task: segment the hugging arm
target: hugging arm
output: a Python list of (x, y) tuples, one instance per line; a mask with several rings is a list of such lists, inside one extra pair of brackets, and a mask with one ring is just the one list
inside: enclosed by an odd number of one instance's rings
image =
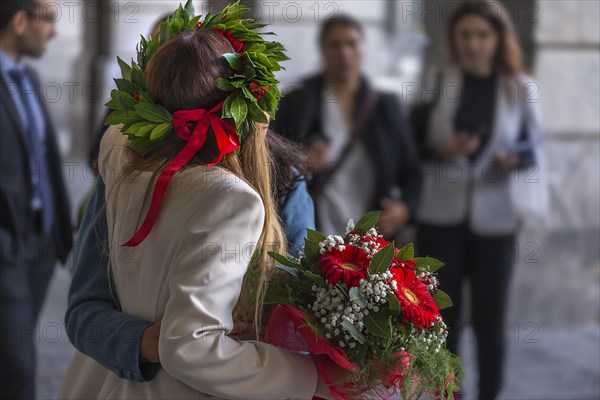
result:
[(288, 252), (296, 257), (299, 250), (303, 247), (306, 234), (306, 228), (315, 229), (315, 225), (314, 206), (313, 201), (308, 192), (305, 178), (298, 174), (293, 189), (279, 200), (281, 211), (281, 216), (285, 229), (286, 238), (288, 243)]
[[(90, 202), (82, 223), (79, 235), (79, 246), (75, 252), (73, 277), (69, 292), (68, 307), (65, 319), (65, 323), (70, 341), (76, 349), (92, 358), (122, 378), (141, 382), (152, 380), (160, 369), (160, 363), (144, 363), (140, 361), (140, 349), (143, 333), (153, 322), (143, 320), (120, 311), (116, 291), (111, 290), (112, 285), (108, 270), (108, 255), (103, 246), (107, 241), (107, 229), (104, 204), (105, 188), (102, 178), (98, 178), (95, 192)], [(297, 251), (302, 246), (306, 228), (314, 228), (314, 211), (312, 201), (307, 193), (305, 181), (299, 180), (292, 191), (288, 195), (287, 200), (282, 206), (282, 216), (286, 226), (286, 234), (290, 244), (290, 251)]]
[(153, 379), (161, 368), (159, 363), (140, 363), (140, 346), (143, 333), (153, 322), (143, 320), (126, 314), (120, 311), (115, 291), (111, 289), (112, 283), (108, 269), (109, 261), (107, 251), (104, 246), (107, 242), (107, 229), (104, 202), (105, 186), (100, 177), (96, 185), (96, 190), (91, 200), (83, 220), (79, 234), (79, 242), (74, 255), (73, 275), (68, 297), (68, 306), (65, 318), (65, 325), (69, 339), (75, 348), (93, 359), (122, 378), (141, 382)]

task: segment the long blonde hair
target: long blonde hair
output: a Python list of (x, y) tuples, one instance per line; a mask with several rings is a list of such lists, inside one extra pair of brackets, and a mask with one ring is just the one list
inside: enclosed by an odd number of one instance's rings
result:
[[(149, 62), (146, 71), (148, 93), (155, 101), (171, 111), (202, 108), (209, 109), (224, 100), (228, 94), (217, 87), (214, 82), (219, 77), (229, 77), (232, 72), (222, 54), (234, 51), (227, 39), (212, 31), (201, 29), (182, 33), (173, 37), (158, 49)], [(263, 305), (269, 279), (275, 270), (273, 260), (268, 256), (267, 251), (286, 252), (286, 242), (274, 197), (271, 175), (272, 162), (266, 138), (258, 133), (256, 127), (252, 127), (239, 152), (225, 155), (218, 166), (227, 170), (248, 183), (260, 196), (264, 205), (265, 217), (263, 229), (252, 258), (251, 268), (245, 277), (239, 299), (234, 309), (234, 320), (250, 327), (251, 334), (258, 339), (261, 333)], [(176, 156), (186, 143), (175, 135), (171, 136), (143, 152), (136, 153), (136, 159), (125, 167), (121, 179), (125, 179), (142, 171), (155, 171), (145, 195), (148, 202), (156, 178), (168, 163)], [(213, 135), (209, 134), (205, 143), (187, 166), (207, 164), (219, 152)]]

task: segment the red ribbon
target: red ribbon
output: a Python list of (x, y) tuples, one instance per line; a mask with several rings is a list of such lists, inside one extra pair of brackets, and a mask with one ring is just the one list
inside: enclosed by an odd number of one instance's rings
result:
[(313, 332), (307, 322), (307, 315), (300, 310), (288, 304), (277, 305), (270, 318), (265, 334), (265, 342), (294, 352), (310, 352), (318, 372), (329, 387), (331, 392), (336, 400), (348, 399), (344, 390), (352, 386), (351, 384), (335, 382), (329, 375), (327, 371), (328, 364), (335, 364), (351, 373), (357, 372), (357, 368), (348, 358), (344, 351), (338, 347), (333, 347), (330, 343)]
[[(136, 246), (146, 239), (155, 223), (162, 205), (167, 188), (174, 174), (189, 162), (206, 141), (209, 127), (213, 129), (219, 152), (218, 156), (207, 165), (214, 165), (221, 161), (223, 155), (235, 151), (240, 145), (234, 128), (215, 113), (221, 110), (224, 102), (222, 102), (210, 110), (202, 109), (175, 111), (173, 115), (172, 124), (176, 135), (188, 142), (184, 147), (159, 175), (154, 189), (150, 207), (143, 223), (131, 239), (121, 246)], [(196, 123), (194, 130), (190, 133), (190, 128)]]

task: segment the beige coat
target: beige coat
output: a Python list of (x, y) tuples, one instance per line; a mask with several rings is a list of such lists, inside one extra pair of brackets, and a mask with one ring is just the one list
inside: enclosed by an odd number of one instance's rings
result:
[(111, 127), (102, 140), (99, 161), (100, 172), (106, 184), (106, 200), (110, 258), (117, 292), (124, 312), (149, 321), (162, 320), (159, 344), (159, 352), (163, 369), (153, 381), (142, 383), (122, 379), (82, 353), (76, 352), (61, 388), (59, 398), (80, 399), (155, 399), (219, 398), (244, 399), (310, 399), (315, 391), (317, 379), (316, 369), (310, 358), (255, 341), (236, 341), (227, 336), (233, 327), (232, 313), (252, 251), (261, 233), (264, 217), (264, 210), (260, 197), (248, 184), (221, 168), (196, 166), (179, 171), (173, 178), (155, 226), (145, 241), (133, 249), (119, 246), (130, 238), (145, 216), (149, 200), (141, 210), (152, 173), (147, 172), (119, 184), (122, 167), (130, 161), (133, 150), (117, 127)]

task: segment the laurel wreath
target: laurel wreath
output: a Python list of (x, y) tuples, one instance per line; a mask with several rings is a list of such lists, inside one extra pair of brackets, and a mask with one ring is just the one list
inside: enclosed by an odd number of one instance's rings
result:
[(139, 147), (148, 147), (161, 141), (173, 132), (172, 120), (174, 116), (161, 105), (154, 102), (146, 90), (145, 68), (155, 52), (172, 37), (187, 30), (198, 29), (214, 29), (244, 45), (240, 52), (222, 54), (234, 72), (228, 79), (221, 77), (214, 81), (219, 88), (231, 93), (224, 102), (221, 117), (233, 125), (242, 143), (251, 130), (253, 122), (268, 123), (265, 112), (273, 118), (281, 95), (274, 72), (281, 70), (280, 62), (290, 59), (284, 54), (285, 47), (277, 42), (264, 40), (262, 35), (272, 35), (272, 32), (260, 33), (255, 31), (266, 26), (251, 19), (242, 18), (250, 9), (240, 4), (239, 0), (225, 7), (221, 12), (214, 14), (208, 13), (201, 22), (201, 15), (196, 15), (192, 2), (188, 0), (185, 6), (180, 5), (170, 17), (160, 25), (160, 32), (147, 40), (142, 36), (137, 48), (137, 63), (132, 59), (130, 65), (117, 57), (122, 77), (114, 79), (117, 89), (111, 91), (111, 100), (105, 105), (112, 110), (105, 121), (106, 125), (124, 124), (120, 131)]

